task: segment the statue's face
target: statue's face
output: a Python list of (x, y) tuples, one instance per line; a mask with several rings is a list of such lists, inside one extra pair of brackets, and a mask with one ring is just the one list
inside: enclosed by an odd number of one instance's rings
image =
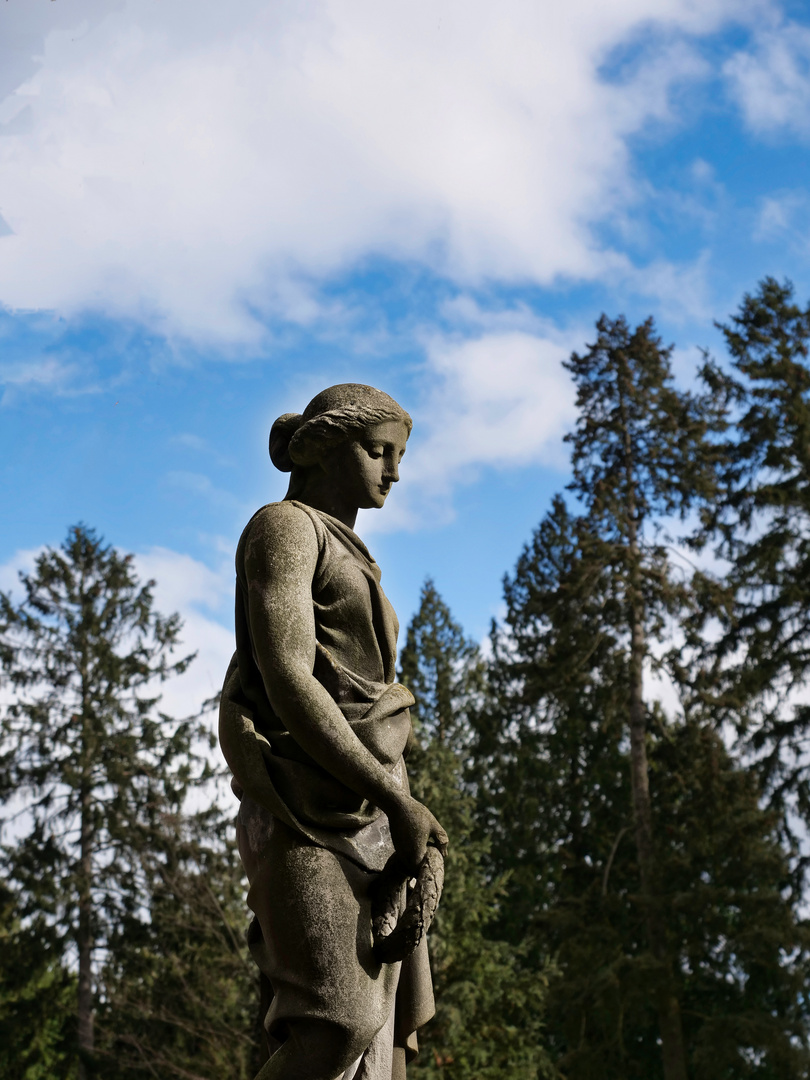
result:
[(324, 466), (334, 483), (340, 488), (343, 498), (360, 509), (381, 508), (392, 486), (399, 479), (398, 466), (404, 454), (408, 437), (408, 429), (403, 421), (393, 420), (369, 426), (359, 436), (340, 445), (328, 458)]

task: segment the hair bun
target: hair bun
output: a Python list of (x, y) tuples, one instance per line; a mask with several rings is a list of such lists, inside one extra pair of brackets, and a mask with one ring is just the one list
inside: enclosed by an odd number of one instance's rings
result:
[(290, 441), (303, 420), (302, 414), (289, 413), (283, 415), (276, 420), (272, 426), (269, 438), (269, 452), (271, 460), (275, 467), (283, 472), (291, 472), (293, 465), (289, 452)]

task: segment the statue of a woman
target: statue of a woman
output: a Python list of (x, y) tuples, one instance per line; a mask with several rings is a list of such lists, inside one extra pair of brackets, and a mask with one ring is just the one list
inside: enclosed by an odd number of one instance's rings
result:
[[(272, 463), (292, 475), (286, 499), (259, 509), (245, 528), (236, 553), (236, 651), (225, 680), (220, 713), (220, 740), (240, 803), (237, 825), (238, 848), (250, 883), (248, 903), (254, 914), (248, 941), (262, 975), (269, 1057), (256, 1080), (401, 1080), (416, 1049), (416, 1030), (434, 1014), (424, 928), (424, 896), (412, 898), (410, 939), (393, 962), (380, 937), (406, 906), (406, 883), (435, 868), (446, 848), (447, 836), (429, 810), (410, 796), (403, 758), (411, 735), (409, 690), (395, 682), (396, 616), (381, 588), (379, 568), (353, 529), (359, 508), (381, 508), (395, 481), (411, 428), (409, 416), (390, 396), (365, 385), (345, 384), (323, 391), (299, 414), (287, 414), (275, 422), (269, 438)], [(436, 890), (426, 889), (435, 907)]]

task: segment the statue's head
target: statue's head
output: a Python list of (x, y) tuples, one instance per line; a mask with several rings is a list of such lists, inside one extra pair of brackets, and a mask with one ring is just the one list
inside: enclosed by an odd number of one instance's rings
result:
[[(364, 456), (379, 457), (378, 448), (393, 441), (404, 451), (404, 443), (413, 427), (411, 417), (394, 399), (380, 390), (361, 384), (340, 384), (329, 388), (316, 395), (301, 414), (285, 414), (276, 420), (270, 432), (269, 447), (271, 460), (279, 470), (292, 473), (288, 498), (299, 498), (304, 491), (313, 472), (331, 474), (337, 483), (352, 481), (350, 473), (364, 466)], [(388, 469), (388, 485), (397, 479), (396, 469), (393, 474)], [(381, 499), (368, 505), (383, 505), (386, 490)]]

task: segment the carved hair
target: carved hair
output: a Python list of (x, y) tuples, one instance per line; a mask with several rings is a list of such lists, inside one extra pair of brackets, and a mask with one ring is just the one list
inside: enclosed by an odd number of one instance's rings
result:
[[(278, 418), (272, 426), (269, 439), (269, 451), (272, 462), (281, 471), (294, 473), (314, 465), (329, 451), (370, 426), (392, 420), (404, 422), (409, 433), (412, 427), (411, 417), (396, 401), (382, 391), (362, 384), (339, 384), (319, 393), (307, 406), (303, 414), (287, 413)], [(291, 489), (297, 486), (293, 477)]]

